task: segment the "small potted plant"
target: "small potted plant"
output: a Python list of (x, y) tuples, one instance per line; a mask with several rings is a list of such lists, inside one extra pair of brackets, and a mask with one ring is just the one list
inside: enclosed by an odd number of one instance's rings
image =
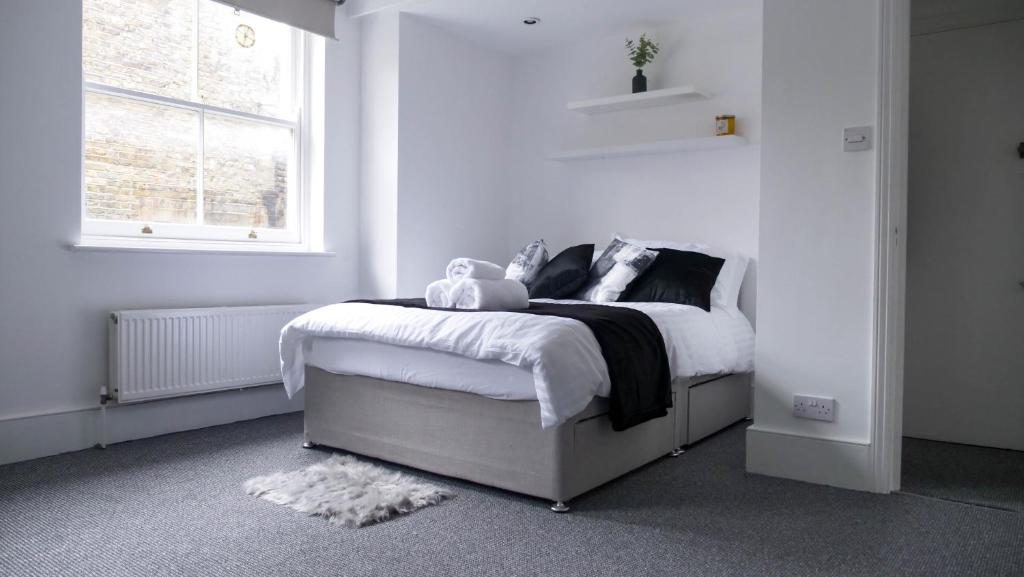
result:
[(625, 43), (629, 56), (630, 60), (636, 69), (636, 74), (632, 80), (632, 93), (646, 92), (647, 88), (647, 80), (643, 73), (643, 68), (652, 62), (659, 51), (659, 47), (657, 43), (647, 38), (645, 34), (641, 34), (639, 40), (626, 39)]

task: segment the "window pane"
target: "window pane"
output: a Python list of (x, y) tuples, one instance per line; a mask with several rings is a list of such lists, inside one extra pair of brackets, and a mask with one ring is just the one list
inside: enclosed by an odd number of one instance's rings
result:
[(284, 117), (292, 115), (292, 95), (293, 39), (291, 27), (243, 12), (237, 16), (231, 7), (208, 0), (202, 0), (199, 5), (199, 90), (203, 103), (256, 114)]
[(204, 209), (206, 224), (281, 229), (287, 228), (288, 188), (293, 137), (291, 129), (212, 114), (208, 114), (205, 119)]
[(192, 97), (195, 62), (193, 51), (195, 18), (195, 0), (83, 0), (83, 59), (84, 79), (88, 81), (170, 97), (188, 99)]
[(122, 98), (87, 92), (85, 99), (85, 153), (84, 160), (86, 217), (92, 219), (174, 223), (193, 223), (196, 219), (196, 199), (198, 116), (195, 112)]

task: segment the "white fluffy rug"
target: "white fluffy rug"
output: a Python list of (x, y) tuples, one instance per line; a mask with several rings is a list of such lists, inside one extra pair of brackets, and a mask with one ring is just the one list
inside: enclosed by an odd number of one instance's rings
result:
[(250, 479), (242, 485), (248, 494), (312, 515), (322, 516), (333, 522), (352, 527), (361, 527), (386, 520), (393, 516), (406, 514), (454, 496), (451, 492), (433, 485), (423, 483), (409, 476), (358, 460), (350, 456), (334, 455), (324, 461), (293, 472), (280, 472)]

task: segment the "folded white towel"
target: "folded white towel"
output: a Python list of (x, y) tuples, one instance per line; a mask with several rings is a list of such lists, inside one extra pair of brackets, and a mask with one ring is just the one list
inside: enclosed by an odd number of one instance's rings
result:
[(527, 288), (521, 282), (509, 279), (495, 280), (471, 279), (463, 279), (452, 286), (448, 294), (450, 299), (451, 307), (463, 309), (504, 310), (523, 309), (529, 307), (529, 297)]
[(429, 284), (426, 290), (425, 299), (428, 307), (445, 308), (451, 308), (451, 302), (449, 296), (453, 283), (447, 279), (442, 279)]
[(499, 265), (486, 261), (478, 260), (467, 258), (456, 258), (449, 263), (446, 269), (446, 278), (452, 282), (456, 282), (463, 279), (477, 279), (500, 280), (505, 278), (505, 269)]

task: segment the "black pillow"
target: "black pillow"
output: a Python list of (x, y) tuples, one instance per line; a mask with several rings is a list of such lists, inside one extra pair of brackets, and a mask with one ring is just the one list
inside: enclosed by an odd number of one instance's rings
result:
[(528, 285), (530, 298), (564, 299), (572, 296), (587, 282), (590, 268), (592, 263), (594, 248), (594, 244), (586, 244), (567, 248), (549, 261)]
[(662, 248), (651, 248), (659, 253), (653, 264), (636, 280), (619, 300), (629, 302), (666, 302), (697, 306), (708, 312), (711, 308), (711, 292), (725, 260), (700, 253)]

